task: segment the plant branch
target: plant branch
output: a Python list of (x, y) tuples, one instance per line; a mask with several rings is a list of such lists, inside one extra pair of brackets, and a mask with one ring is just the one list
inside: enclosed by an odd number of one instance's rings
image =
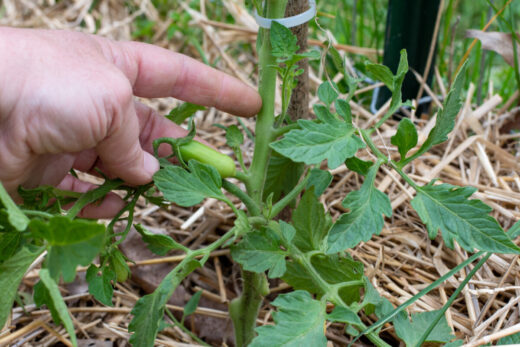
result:
[(274, 218), (288, 205), (296, 198), (305, 187), (310, 176), (308, 173), (305, 178), (298, 184), (286, 195), (273, 206), (269, 217), (270, 219)]
[(227, 180), (223, 180), (222, 185), (224, 189), (238, 198), (245, 204), (248, 210), (251, 215), (256, 216), (260, 215), (261, 211), (260, 206), (256, 202), (237, 186)]

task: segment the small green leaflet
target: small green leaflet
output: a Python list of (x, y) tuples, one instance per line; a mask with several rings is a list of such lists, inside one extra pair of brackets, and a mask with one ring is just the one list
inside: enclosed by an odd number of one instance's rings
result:
[(202, 291), (200, 290), (195, 293), (189, 300), (184, 307), (183, 316), (182, 320), (183, 320), (188, 316), (194, 313), (195, 312), (200, 300), (201, 294), (202, 296)]
[(331, 254), (344, 251), (346, 249), (354, 247), (362, 241), (366, 242), (375, 234), (379, 235), (383, 227), (384, 223), (383, 214), (389, 217), (393, 214), (389, 198), (383, 193), (375, 188), (374, 183), (380, 165), (373, 165), (370, 170), (360, 190), (350, 192), (343, 202), (343, 206), (349, 208), (350, 212), (342, 215), (331, 228), (327, 241), (328, 245), (327, 253)]
[(370, 161), (365, 161), (356, 157), (352, 157), (347, 159), (345, 163), (348, 169), (353, 171), (363, 176), (366, 176), (369, 172), (370, 169), (374, 163)]
[(240, 148), (240, 147), (244, 142), (244, 137), (238, 126), (234, 125), (229, 126), (231, 127), (226, 128), (226, 135), (227, 145), (232, 148)]
[[(421, 338), (424, 331), (428, 328), (438, 311), (431, 311), (427, 312), (415, 313), (411, 315), (411, 323), (407, 316), (398, 315), (394, 320), (395, 333), (404, 341), (407, 347), (416, 347)], [(425, 342), (447, 343), (456, 337), (451, 334), (451, 329), (448, 324), (444, 315), (428, 336)]]
[(275, 152), (273, 152), (269, 161), (265, 183), (264, 192), (264, 196), (268, 196), (273, 192), (273, 198), (276, 202), (283, 194), (286, 194), (291, 191), (298, 182), (304, 170), (304, 165), (301, 163), (297, 163)]
[(416, 146), (418, 141), (418, 135), (415, 127), (412, 121), (407, 118), (403, 118), (400, 122), (396, 133), (391, 139), (392, 144), (398, 147), (399, 152), (401, 156), (401, 160), (404, 160), (408, 151)]
[(8, 259), (16, 253), (20, 248), (23, 234), (17, 231), (12, 231), (8, 232), (0, 232), (0, 263)]
[[(319, 254), (312, 257), (311, 263), (314, 268), (327, 283), (332, 284), (337, 284), (354, 281), (361, 281), (363, 277), (363, 264), (355, 261), (348, 255), (344, 256), (335, 255), (327, 255)], [(314, 294), (321, 295), (323, 294), (320, 288), (314, 284), (313, 279), (307, 272), (303, 266), (296, 262), (291, 261), (287, 263), (287, 269), (282, 279), (289, 284), (295, 289), (302, 289)], [(358, 300), (360, 296), (359, 289), (363, 287), (362, 283), (357, 286), (351, 285), (339, 291), (341, 298), (348, 304)]]
[(190, 117), (198, 111), (201, 111), (206, 109), (205, 107), (194, 104), (186, 102), (170, 111), (170, 113), (165, 117), (179, 125), (183, 123), (186, 119)]
[(289, 29), (275, 21), (273, 21), (271, 26), (270, 33), (270, 40), (272, 48), (271, 54), (276, 57), (278, 62), (283, 62), (291, 59), (296, 53), (299, 49), (296, 36)]
[(40, 286), (38, 290), (38, 295), (35, 294), (35, 302), (39, 308), (43, 304), (47, 305), (51, 311), (53, 318), (57, 324), (63, 324), (71, 339), (72, 345), (77, 346), (77, 343), (74, 326), (66, 305), (62, 297), (57, 284), (51, 277), (50, 272), (46, 269), (41, 269), (39, 273), (40, 277)]
[(156, 336), (159, 330), (164, 314), (165, 306), (179, 284), (187, 275), (197, 268), (201, 266), (201, 263), (195, 260), (193, 260), (183, 266), (178, 266), (167, 275), (156, 290), (151, 294), (144, 296), (138, 300), (131, 312), (134, 317), (129, 325), (128, 330), (135, 333), (130, 338), (130, 343), (134, 346), (154, 346)]
[(347, 158), (354, 156), (358, 150), (364, 148), (365, 144), (358, 137), (354, 135), (355, 129), (352, 125), (338, 120), (332, 120), (328, 123), (318, 123), (308, 120), (297, 120), (301, 129), (293, 130), (286, 134), (284, 138), (271, 144), (271, 147), (278, 152), (296, 162), (303, 162), (309, 165), (314, 164), (319, 164), (324, 160), (328, 160), (328, 167), (332, 169), (336, 168), (343, 164)]
[(46, 240), (48, 244), (48, 254), (46, 258), (46, 264), (51, 276), (57, 281), (62, 273), (65, 282), (70, 282), (74, 280), (76, 272), (77, 265), (88, 266), (103, 248), (105, 239), (105, 226), (92, 221), (82, 220), (71, 220), (64, 216), (54, 216), (47, 222), (35, 219), (31, 220), (29, 227), (34, 236), (42, 238)]
[(306, 185), (306, 189), (311, 189), (309, 188), (314, 187), (314, 192), (317, 197), (321, 196), (330, 184), (332, 182), (333, 178), (332, 174), (328, 171), (315, 168), (310, 171), (308, 180)]
[(328, 107), (330, 107), (338, 97), (339, 95), (330, 83), (329, 81), (325, 81), (318, 87), (317, 94), (320, 100)]
[(338, 99), (335, 103), (336, 112), (345, 120), (345, 122), (352, 125), (352, 118), (351, 109), (349, 104), (346, 100)]
[(234, 260), (241, 264), (245, 270), (260, 273), (269, 270), (268, 275), (271, 278), (281, 277), (285, 273), (286, 269), (285, 259), (287, 252), (280, 248), (280, 242), (276, 234), (272, 230), (268, 229), (265, 231), (256, 231), (246, 234), (240, 243), (231, 247), (231, 254)]
[(520, 253), (520, 250), (510, 239), (495, 219), (488, 215), (492, 209), (481, 201), (468, 199), (477, 189), (473, 187), (458, 187), (447, 184), (435, 185), (431, 181), (428, 185), (418, 188), (416, 197), (411, 202), (412, 206), (417, 212), (423, 223), (427, 226), (429, 235), (432, 239), (436, 237), (438, 230), (441, 230), (444, 241), (448, 247), (453, 248), (453, 239), (457, 240), (461, 247), (472, 253), (475, 248), (479, 250), (498, 253)]
[(324, 250), (325, 246), (323, 241), (331, 225), (331, 219), (330, 215), (326, 214), (323, 204), (318, 199), (314, 193), (313, 189), (306, 191), (306, 192), (301, 199), (297, 207), (293, 212), (292, 217), (293, 224), (297, 232), (293, 241), (294, 245), (303, 252), (307, 252), (315, 250)]
[(355, 312), (350, 309), (346, 307), (341, 306), (337, 306), (331, 313), (327, 315), (327, 320), (335, 322), (339, 322), (354, 325), (363, 325), (361, 320)]
[(434, 128), (430, 132), (427, 139), (420, 148), (411, 158), (415, 158), (421, 155), (427, 151), (432, 147), (445, 141), (448, 139), (448, 135), (453, 129), (455, 125), (455, 119), (462, 105), (461, 93), (464, 86), (465, 73), (467, 64), (464, 64), (457, 75), (450, 91), (447, 96), (442, 109), (437, 114), (436, 123)]
[(24, 231), (27, 227), (29, 223), (29, 219), (25, 215), (18, 207), (11, 198), (3, 186), (0, 181), (0, 211), (5, 208), (4, 212), (10, 225), (18, 231)]
[(171, 237), (167, 235), (160, 234), (156, 234), (149, 231), (146, 228), (139, 224), (134, 225), (134, 226), (141, 236), (143, 241), (147, 244), (148, 249), (152, 252), (158, 255), (165, 256), (170, 250), (179, 249), (184, 250), (187, 248), (174, 241)]
[(279, 295), (272, 304), (278, 308), (277, 312), (273, 313), (273, 318), (276, 324), (273, 326), (264, 326), (256, 328), (258, 335), (251, 343), (249, 347), (294, 347), (309, 346), (318, 347), (327, 345), (327, 340), (324, 333), (324, 329), (326, 308), (325, 302), (314, 300), (307, 292), (298, 290), (287, 294)]
[(206, 198), (213, 198), (226, 201), (227, 199), (221, 190), (222, 184), (222, 180), (216, 169), (209, 165), (200, 163), (194, 160), (189, 160), (189, 166), (190, 172), (178, 166), (168, 166), (158, 171), (154, 176), (154, 181), (159, 190), (163, 193), (166, 199), (175, 203), (180, 206), (187, 207), (197, 205)]
[(25, 273), (34, 260), (43, 252), (43, 248), (36, 251), (32, 251), (26, 247), (22, 248), (15, 254), (7, 260), (0, 264), (0, 287), (2, 290), (2, 295), (0, 295), (0, 329), (4, 326), (11, 309), (20, 283)]
[(371, 77), (384, 83), (386, 87), (388, 87), (392, 92), (394, 89), (394, 76), (391, 70), (387, 66), (379, 64), (375, 64), (368, 61), (365, 65), (366, 70)]
[(114, 271), (108, 266), (103, 267), (100, 276), (98, 273), (100, 270), (96, 265), (92, 264), (88, 269), (86, 273), (86, 280), (88, 284), (89, 293), (93, 295), (98, 301), (107, 306), (113, 306), (112, 299), (113, 291), (112, 280), (115, 284), (116, 280), (116, 275)]

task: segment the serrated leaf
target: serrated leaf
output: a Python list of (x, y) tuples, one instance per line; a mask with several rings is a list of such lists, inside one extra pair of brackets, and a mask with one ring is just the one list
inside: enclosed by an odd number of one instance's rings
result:
[(14, 228), (19, 231), (24, 231), (27, 227), (29, 223), (29, 219), (18, 207), (11, 198), (3, 186), (0, 181), (0, 210), (4, 209), (6, 218), (9, 224)]
[(164, 314), (165, 306), (177, 287), (184, 278), (195, 269), (201, 266), (200, 262), (193, 260), (181, 268), (177, 267), (166, 276), (156, 290), (151, 294), (146, 295), (139, 299), (130, 313), (134, 316), (128, 327), (129, 332), (135, 332), (130, 338), (130, 343), (134, 346), (153, 346), (155, 342), (155, 338), (159, 330)]
[[(434, 311), (415, 313), (411, 315), (411, 323), (408, 319), (408, 317), (398, 316), (394, 319), (394, 325), (397, 336), (403, 340), (407, 347), (413, 347), (417, 346), (424, 332), (429, 326), (439, 310)], [(451, 329), (448, 324), (444, 315), (441, 319), (430, 333), (424, 342), (434, 342), (441, 343), (450, 341), (455, 337), (451, 333)]]
[[(77, 347), (77, 343), (74, 326), (62, 296), (56, 283), (52, 278), (48, 269), (41, 269), (39, 273), (40, 277), (40, 282), (47, 292), (39, 298), (45, 299), (45, 302), (38, 302), (37, 305), (40, 306), (45, 303), (49, 308), (53, 308), (50, 312), (54, 312), (53, 317), (56, 323), (58, 324), (62, 323), (68, 333), (73, 345)], [(56, 321), (57, 317), (59, 321)]]
[[(98, 301), (107, 306), (113, 306), (112, 299), (113, 294), (113, 290), (112, 281), (116, 283), (116, 274), (110, 267), (106, 266), (100, 269), (96, 266), (93, 263), (88, 269), (86, 273), (86, 279), (88, 286), (89, 293), (93, 295)], [(100, 270), (101, 270), (101, 274), (98, 274)]]
[(331, 225), (331, 219), (330, 215), (326, 214), (323, 204), (317, 198), (312, 189), (304, 194), (297, 207), (293, 212), (292, 217), (293, 224), (297, 232), (293, 241), (294, 245), (303, 252), (308, 252), (314, 250), (324, 249), (323, 241)]
[(273, 313), (273, 318), (275, 322), (275, 326), (264, 326), (256, 328), (258, 335), (251, 343), (249, 347), (292, 347), (309, 346), (318, 347), (327, 345), (327, 340), (324, 333), (325, 316), (326, 306), (324, 302), (315, 300), (306, 291), (295, 291), (290, 293), (279, 295), (272, 304), (278, 308), (277, 312)]
[(308, 180), (306, 185), (306, 189), (311, 189), (309, 188), (314, 187), (314, 193), (317, 197), (321, 196), (330, 184), (332, 182), (333, 178), (332, 174), (328, 171), (315, 168), (310, 171)]
[(412, 121), (407, 118), (403, 118), (400, 122), (396, 133), (391, 139), (392, 144), (398, 147), (399, 152), (401, 156), (401, 160), (405, 159), (406, 155), (410, 149), (414, 148), (417, 144), (418, 140), (418, 135), (415, 126)]
[(291, 30), (275, 21), (273, 21), (270, 30), (270, 40), (272, 49), (271, 54), (275, 57), (277, 57), (279, 62), (290, 60), (296, 53), (299, 49), (296, 36), (291, 32)]
[(62, 274), (65, 282), (70, 282), (74, 280), (76, 273), (76, 267), (80, 265), (87, 267), (103, 248), (105, 239), (105, 226), (92, 221), (82, 220), (71, 220), (64, 216), (54, 216), (47, 222), (35, 219), (31, 220), (29, 227), (33, 235), (45, 239), (47, 242), (48, 254), (46, 258), (46, 265), (52, 278), (57, 281)]
[(171, 110), (169, 114), (164, 116), (175, 123), (179, 125), (183, 123), (186, 119), (190, 117), (198, 111), (201, 111), (206, 109), (205, 107), (187, 102), (186, 102)]
[(346, 100), (338, 99), (335, 103), (335, 107), (338, 114), (344, 119), (346, 123), (351, 124), (352, 124), (352, 116), (351, 109), (349, 104)]
[(265, 231), (257, 231), (246, 234), (242, 240), (236, 245), (232, 246), (231, 250), (231, 254), (234, 260), (242, 265), (245, 270), (260, 273), (269, 270), (268, 277), (273, 278), (281, 277), (285, 273), (286, 269), (285, 259), (287, 252), (282, 249), (280, 242), (274, 232), (269, 229)]
[(348, 169), (353, 171), (363, 176), (366, 176), (370, 170), (374, 163), (370, 161), (365, 161), (356, 157), (351, 157), (346, 160), (345, 163)]
[(317, 94), (319, 99), (328, 107), (330, 107), (338, 97), (339, 95), (330, 83), (329, 81), (325, 81), (318, 87)]
[(194, 294), (192, 296), (189, 300), (184, 307), (183, 316), (183, 318), (187, 317), (195, 312), (199, 303), (202, 293), (201, 289)]
[(452, 87), (447, 96), (443, 104), (443, 108), (437, 113), (436, 123), (434, 127), (430, 132), (427, 139), (423, 144), (419, 150), (419, 153), (424, 153), (432, 147), (445, 141), (448, 139), (448, 135), (453, 129), (455, 125), (455, 119), (462, 105), (462, 100), (461, 96), (464, 84), (466, 65), (465, 63), (457, 75)]
[(238, 126), (234, 125), (232, 125), (227, 128), (226, 129), (226, 137), (227, 145), (232, 148), (240, 148), (240, 147), (244, 142), (244, 137)]
[(323, 123), (329, 123), (334, 124), (338, 119), (332, 114), (327, 106), (319, 104), (313, 105), (313, 109), (316, 115), (318, 120), (319, 120)]
[(147, 248), (152, 252), (158, 255), (164, 256), (170, 251), (176, 249), (180, 249), (182, 250), (186, 248), (173, 240), (170, 236), (161, 234), (156, 234), (149, 231), (146, 228), (139, 224), (134, 225), (134, 226), (141, 236), (143, 241), (147, 244)]
[(520, 253), (520, 248), (513, 243), (495, 219), (490, 216), (491, 208), (479, 200), (469, 200), (469, 197), (478, 189), (471, 187), (458, 187), (447, 184), (435, 185), (431, 184), (418, 188), (416, 197), (411, 202), (412, 206), (417, 212), (422, 221), (427, 227), (430, 238), (435, 238), (439, 229), (448, 248), (453, 248), (453, 239), (457, 240), (461, 247), (468, 251), (472, 252), (475, 248), (479, 250), (498, 253)]
[(0, 328), (3, 327), (9, 315), (11, 309), (20, 283), (25, 273), (34, 260), (43, 252), (43, 249), (35, 250), (31, 250), (27, 247), (23, 247), (18, 252), (2, 263), (0, 265), (0, 288), (2, 291), (2, 295), (0, 295)]
[[(332, 285), (346, 282), (357, 281), (361, 281), (363, 277), (363, 264), (354, 260), (348, 255), (344, 256), (332, 255), (316, 255), (311, 258), (311, 263), (314, 268), (326, 282)], [(287, 268), (286, 272), (282, 278), (285, 282), (289, 284), (295, 289), (302, 289), (314, 294), (320, 295), (324, 294), (319, 286), (314, 283), (313, 278), (301, 264), (291, 261), (287, 263)], [(352, 286), (343, 288), (339, 293), (342, 299), (348, 304), (358, 300), (360, 296), (359, 289), (363, 287), (363, 283), (358, 286)]]
[(358, 150), (364, 148), (365, 144), (358, 137), (354, 135), (355, 128), (348, 124), (338, 120), (332, 123), (318, 124), (308, 120), (298, 120), (301, 129), (293, 130), (286, 134), (284, 138), (271, 144), (271, 147), (278, 152), (296, 162), (303, 162), (309, 165), (321, 163), (324, 160), (328, 160), (328, 167), (332, 169), (336, 168), (343, 164), (347, 158), (354, 156)]
[(349, 208), (350, 212), (342, 215), (331, 228), (327, 241), (328, 245), (327, 253), (331, 254), (342, 251), (346, 249), (354, 247), (361, 242), (366, 242), (375, 234), (379, 235), (383, 227), (384, 223), (383, 215), (389, 217), (393, 214), (389, 198), (375, 187), (374, 184), (379, 165), (373, 165), (370, 170), (360, 190), (350, 192), (343, 202), (343, 206)]
[(154, 176), (154, 182), (166, 199), (175, 203), (180, 206), (187, 207), (196, 205), (206, 198), (213, 198), (221, 200), (226, 200), (225, 195), (221, 192), (222, 182), (221, 177), (216, 169), (209, 165), (203, 164), (191, 159), (189, 163), (190, 172), (178, 166), (168, 166), (158, 171)]
[(287, 194), (295, 187), (304, 171), (304, 165), (301, 163), (297, 163), (275, 152), (273, 152), (268, 165), (266, 180), (264, 190), (264, 196), (268, 196), (273, 193), (273, 199), (276, 201), (283, 195)]
[(341, 306), (337, 306), (331, 313), (327, 315), (327, 320), (335, 322), (339, 322), (344, 323), (355, 325), (363, 325), (361, 320), (355, 312), (348, 308)]

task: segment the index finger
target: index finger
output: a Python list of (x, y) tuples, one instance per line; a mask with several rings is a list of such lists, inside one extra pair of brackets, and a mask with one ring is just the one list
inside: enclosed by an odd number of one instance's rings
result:
[(186, 56), (149, 44), (134, 42), (111, 42), (114, 62), (125, 74), (133, 85), (135, 95), (143, 97), (165, 97), (169, 96), (204, 106), (213, 106), (223, 111), (240, 116), (254, 116), (261, 108), (261, 99), (258, 93), (253, 89), (237, 79)]

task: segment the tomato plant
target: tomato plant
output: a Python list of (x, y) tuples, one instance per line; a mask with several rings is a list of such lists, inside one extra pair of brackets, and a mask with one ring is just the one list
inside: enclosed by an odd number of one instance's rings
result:
[[(334, 84), (327, 80), (318, 90), (319, 104), (314, 106), (315, 119), (303, 119), (293, 122), (287, 113), (288, 102), (300, 71), (296, 64), (303, 59), (320, 59), (321, 53), (314, 51), (299, 53), (296, 39), (288, 28), (274, 22), (270, 30), (262, 29), (258, 38), (262, 108), (256, 122), (254, 155), (250, 166), (244, 164), (241, 148), (243, 137), (237, 126), (226, 128), (228, 145), (233, 149), (240, 168), (231, 159), (194, 140), (194, 126), (185, 139), (156, 139), (155, 150), (162, 144), (170, 145), (180, 164), (175, 166), (166, 158), (161, 158), (162, 169), (155, 174), (153, 184), (133, 188), (118, 180), (107, 180), (100, 188), (80, 196), (45, 187), (19, 193), (26, 200), (22, 207), (16, 205), (0, 185), (0, 287), (5, 293), (0, 299), (0, 326), (4, 325), (24, 273), (37, 257), (46, 252), (34, 298), (36, 305), (47, 305), (56, 323), (62, 323), (76, 345), (73, 324), (57, 286), (61, 278), (66, 282), (74, 280), (77, 266), (89, 266), (86, 276), (91, 294), (104, 305), (112, 305), (113, 283), (128, 279), (127, 260), (117, 247), (127, 235), (133, 222), (133, 211), (140, 196), (155, 204), (173, 203), (186, 207), (197, 205), (207, 198), (214, 198), (228, 205), (236, 215), (235, 226), (207, 247), (192, 250), (164, 235), (153, 234), (138, 224), (136, 228), (150, 249), (161, 256), (174, 249), (184, 252), (186, 256), (164, 279), (157, 289), (139, 300), (132, 311), (131, 343), (136, 346), (152, 346), (163, 321), (167, 302), (183, 279), (207, 261), (211, 252), (222, 247), (230, 247), (232, 258), (242, 267), (242, 294), (231, 302), (229, 310), (234, 326), (236, 346), (326, 346), (325, 322), (343, 322), (353, 342), (364, 334), (375, 346), (389, 346), (378, 334), (385, 323), (392, 323), (398, 336), (410, 347), (427, 342), (448, 343), (454, 339), (443, 314), (472, 276), (493, 252), (519, 254), (520, 250), (510, 239), (518, 233), (518, 225), (506, 233), (490, 214), (491, 208), (479, 200), (469, 199), (476, 189), (432, 182), (421, 186), (406, 174), (407, 165), (447, 139), (461, 106), (464, 69), (458, 74), (427, 138), (420, 145), (414, 123), (407, 119), (401, 121), (391, 141), (400, 154), (400, 161), (393, 160), (374, 143), (373, 134), (402, 106), (401, 87), (408, 68), (405, 51), (395, 75), (383, 65), (366, 63), (365, 68), (371, 77), (384, 83), (393, 94), (389, 109), (374, 125), (361, 129), (352, 118), (350, 102), (359, 80), (343, 72), (350, 92), (342, 96)], [(396, 309), (379, 294), (364, 274), (363, 264), (354, 260), (346, 251), (382, 232), (385, 217), (393, 215), (389, 198), (373, 184), (382, 167), (392, 170), (416, 191), (411, 204), (433, 238), (440, 232), (445, 244), (452, 248), (456, 242), (473, 255)], [(325, 165), (331, 170), (345, 165), (365, 178), (361, 188), (348, 194), (342, 202), (347, 211), (334, 221), (319, 199), (333, 179)], [(403, 309), (475, 260), (479, 261), (442, 309), (408, 316)], [(126, 191), (127, 206), (106, 226), (77, 218), (78, 212), (88, 204), (97, 201), (114, 189)], [(279, 295), (271, 304), (277, 308), (273, 325), (256, 327), (259, 308), (269, 290), (268, 279), (281, 278), (295, 290)], [(267, 0), (254, 3), (268, 18), (281, 18), (287, 1)], [(283, 177), (283, 184), (273, 184), (281, 161), (290, 166), (291, 174)], [(275, 112), (275, 96), (278, 75), (282, 83), (282, 109)], [(376, 316), (379, 320), (369, 327), (360, 318), (361, 313)], [(280, 213), (287, 208), (293, 211), (289, 221), (278, 220)], [(239, 198), (246, 209), (239, 209), (224, 191)], [(113, 225), (123, 219), (128, 223), (123, 231), (117, 232)], [(369, 151), (372, 161), (359, 160), (360, 151)], [(338, 53), (331, 48), (330, 54), (344, 68)], [(65, 212), (60, 206), (74, 202), (73, 207)], [(162, 193), (162, 198), (157, 198), (156, 189)]]

